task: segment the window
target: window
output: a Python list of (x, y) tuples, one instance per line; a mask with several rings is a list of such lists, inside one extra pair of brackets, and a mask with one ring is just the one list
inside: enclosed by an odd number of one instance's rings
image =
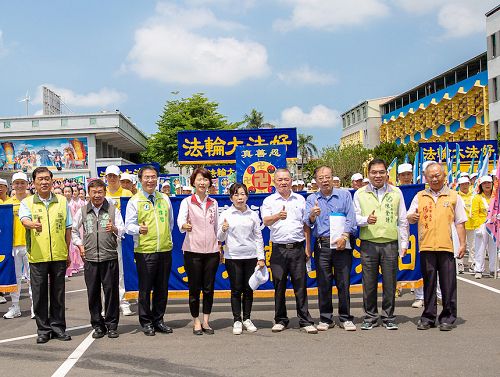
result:
[(67, 127), (68, 125), (68, 119), (64, 118), (62, 119), (61, 120), (61, 127)]
[(347, 115), (347, 125), (350, 125), (350, 117), (351, 116)]
[(493, 86), (492, 90), (493, 95), (493, 99), (491, 99), (495, 102), (498, 101), (498, 78), (496, 77), (492, 79)]
[(357, 109), (356, 114), (357, 112), (357, 121), (360, 121), (361, 120), (360, 109)]
[(95, 126), (97, 122), (95, 117), (91, 117), (89, 120), (89, 124), (92, 126)]
[(355, 123), (356, 121), (355, 114), (353, 111), (351, 114), (352, 122)]
[(365, 118), (366, 120), (367, 116), (367, 108), (365, 107), (363, 107), (363, 118)]
[(34, 128), (38, 128), (39, 126), (39, 120), (32, 120), (32, 127)]
[(496, 38), (496, 34), (492, 34), (490, 38), (491, 38), (491, 51), (490, 55), (492, 59), (493, 58), (496, 56), (496, 45), (497, 43)]
[(343, 118), (343, 128), (346, 128), (346, 118)]
[(4, 121), (4, 129), (10, 129), (11, 127), (11, 122), (9, 121)]

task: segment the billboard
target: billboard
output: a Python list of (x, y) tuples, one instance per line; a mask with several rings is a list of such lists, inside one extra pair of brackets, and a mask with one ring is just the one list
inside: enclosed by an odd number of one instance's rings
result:
[(56, 115), (61, 114), (61, 99), (59, 95), (52, 91), (48, 88), (44, 86), (42, 89), (43, 93), (43, 115)]

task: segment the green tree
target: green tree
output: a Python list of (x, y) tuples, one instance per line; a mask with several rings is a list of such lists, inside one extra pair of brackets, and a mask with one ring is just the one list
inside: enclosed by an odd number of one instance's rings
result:
[(226, 117), (217, 111), (219, 104), (209, 100), (203, 93), (196, 93), (191, 97), (175, 100), (168, 101), (164, 107), (163, 113), (157, 122), (158, 130), (159, 131), (149, 137), (146, 150), (142, 155), (142, 161), (154, 161), (159, 163), (162, 167), (166, 164), (170, 162), (176, 163), (178, 161), (177, 134), (179, 131), (190, 130), (216, 130), (233, 129), (239, 126), (243, 122), (235, 123), (231, 123), (227, 121)]
[(398, 165), (404, 163), (405, 156), (408, 154), (409, 163), (413, 164), (414, 159), (415, 155), (418, 150), (418, 144), (413, 143), (405, 145), (397, 145), (393, 142), (394, 143), (383, 143), (379, 145), (374, 148), (372, 153), (375, 158), (380, 158), (386, 161), (387, 164), (389, 164), (397, 157)]
[(298, 134), (298, 138), (297, 143), (298, 147), (298, 151), (301, 157), (301, 175), (304, 179), (304, 166), (305, 162), (309, 162), (312, 157), (318, 156), (318, 151), (317, 147), (313, 143), (313, 135)]
[(245, 113), (244, 119), (244, 123), (246, 123), (246, 129), (257, 129), (262, 128), (264, 119), (263, 113), (256, 110), (257, 109), (252, 109), (249, 115)]

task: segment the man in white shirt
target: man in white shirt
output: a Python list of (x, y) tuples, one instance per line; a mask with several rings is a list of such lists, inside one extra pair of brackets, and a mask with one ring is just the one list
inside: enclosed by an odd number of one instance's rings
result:
[(272, 243), (272, 252), (270, 263), (275, 291), (275, 324), (272, 329), (273, 332), (280, 332), (284, 330), (289, 322), (286, 310), (286, 301), (285, 297), (287, 280), (289, 274), (295, 294), (297, 313), (301, 330), (311, 334), (318, 333), (308, 309), (307, 291), (306, 262), (310, 257), (309, 235), (306, 240), (306, 233), (308, 229), (303, 223), (305, 208), (305, 199), (291, 190), (292, 180), (290, 172), (286, 169), (277, 169), (274, 176), (274, 182), (277, 192), (269, 196), (265, 199), (261, 208), (261, 213), (264, 225), (270, 228), (270, 239)]

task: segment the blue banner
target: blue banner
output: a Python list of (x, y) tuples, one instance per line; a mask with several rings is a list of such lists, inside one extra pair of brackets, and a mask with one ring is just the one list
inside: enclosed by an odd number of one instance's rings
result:
[[(456, 157), (457, 144), (460, 150), (459, 157), (461, 162), (469, 162), (473, 160), (478, 160), (481, 154), (485, 154), (489, 151), (493, 156), (494, 152), (498, 154), (498, 144), (497, 140), (476, 140), (474, 141), (461, 141), (457, 143), (438, 142), (428, 143), (420, 143), (419, 148), (422, 153), (423, 161), (439, 161), (440, 159), (439, 155), (441, 152), (441, 160), (446, 161), (446, 156)], [(447, 149), (448, 146), (449, 152)]]
[[(121, 173), (127, 173), (135, 175), (137, 175), (138, 170), (142, 167), (148, 165), (152, 165), (156, 168), (158, 172), (160, 171), (160, 167), (159, 163), (155, 162), (151, 162), (153, 163), (135, 164), (123, 165), (119, 166)], [(106, 167), (97, 167), (97, 177), (102, 178), (106, 175), (105, 174)]]
[(238, 146), (255, 146), (278, 145), (285, 145), (287, 149), (286, 154), (287, 159), (297, 159), (297, 132), (296, 128), (274, 128), (276, 129), (236, 130), (216, 130), (204, 131), (198, 130), (178, 132), (178, 160), (179, 164), (233, 164), (237, 161), (235, 153)]
[(286, 151), (285, 146), (278, 145), (274, 146), (241, 146), (237, 148), (236, 157), (236, 181), (244, 183), (251, 194), (258, 193), (273, 193), (275, 189), (273, 181), (275, 171), (279, 168), (286, 168)]
[(12, 292), (17, 290), (17, 285), (15, 271), (14, 259), (12, 255), (13, 229), (13, 206), (9, 204), (7, 205), (0, 205), (0, 292)]
[(236, 172), (236, 167), (233, 163), (232, 165), (213, 165), (205, 166), (205, 167), (211, 174), (214, 179), (217, 178), (226, 177), (230, 176)]
[[(398, 281), (403, 284), (407, 283), (412, 286), (421, 279), (420, 262), (418, 248), (417, 225), (411, 225), (408, 251), (406, 256), (399, 261)], [(172, 234), (174, 247), (172, 254), (172, 268), (169, 283), (169, 290), (188, 290), (187, 279), (181, 247), (185, 237), (175, 225)], [(122, 243), (125, 278), (125, 288), (127, 292), (127, 297), (136, 297), (138, 288), (136, 267), (134, 262), (132, 237), (127, 235)], [(356, 289), (361, 287), (361, 262), (359, 249), (360, 239), (355, 242), (353, 253), (353, 264), (351, 272), (351, 288)], [(215, 284), (215, 290), (230, 290), (230, 285), (227, 273), (222, 263), (217, 272)], [(404, 196), (406, 206), (408, 209), (415, 194), (424, 188), (424, 185), (409, 185), (400, 187)], [(251, 194), (247, 203), (252, 210), (259, 212), (263, 201), (267, 195), (263, 194)], [(268, 267), (271, 254), (271, 244), (269, 240), (269, 229), (265, 226), (262, 231), (264, 240), (266, 261)], [(308, 273), (308, 288), (316, 288), (316, 276), (314, 257), (312, 263), (312, 271)], [(214, 196), (217, 201), (221, 212), (230, 206), (231, 202), (227, 196)], [(179, 211), (180, 203), (185, 196), (170, 197), (173, 207), (175, 220)], [(259, 287), (259, 290), (273, 290), (273, 284), (271, 280)], [(121, 209), (124, 217), (128, 198), (122, 198)], [(289, 288), (291, 288), (290, 282), (288, 282)]]

